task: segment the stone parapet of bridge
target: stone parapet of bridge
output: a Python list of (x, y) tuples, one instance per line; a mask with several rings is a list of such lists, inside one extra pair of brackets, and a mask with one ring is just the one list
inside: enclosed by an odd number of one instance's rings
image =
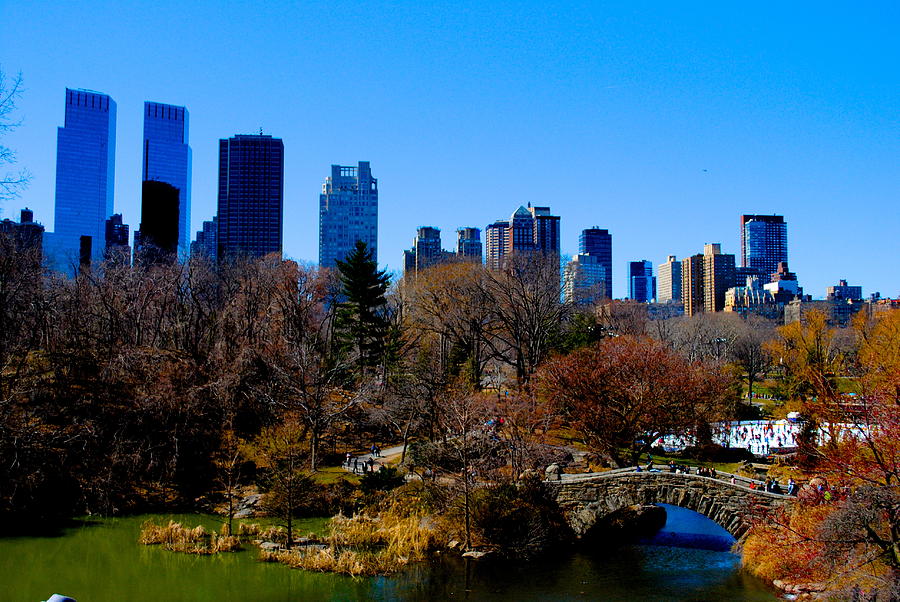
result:
[(753, 518), (789, 505), (795, 500), (790, 497), (753, 489), (744, 485), (706, 476), (660, 472), (636, 472), (632, 469), (584, 475), (557, 481), (545, 481), (546, 485), (554, 496), (576, 536), (584, 536), (603, 517), (628, 506), (664, 503), (692, 510), (709, 518), (724, 528), (739, 541), (751, 527)]

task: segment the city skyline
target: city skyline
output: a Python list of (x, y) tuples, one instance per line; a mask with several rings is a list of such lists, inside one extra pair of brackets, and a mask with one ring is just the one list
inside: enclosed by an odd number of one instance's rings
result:
[[(652, 11), (614, 5), (582, 12), (535, 5), (524, 11), (503, 5), (466, 15), (448, 8), (422, 11), (380, 5), (351, 13), (283, 6), (222, 11), (188, 7), (183, 23), (172, 24), (158, 8), (135, 8), (132, 20), (107, 15), (76, 37), (63, 35), (79, 18), (79, 8), (58, 4), (39, 22), (27, 15), (34, 7), (4, 5), (4, 17), (19, 24), (0, 45), (0, 64), (7, 73), (23, 72), (27, 91), (19, 103), (23, 125), (5, 140), (34, 178), (20, 198), (3, 204), (1, 217), (14, 217), (27, 205), (48, 231), (54, 231), (55, 126), (62, 122), (59, 97), (65, 87), (91, 87), (112, 96), (118, 104), (115, 211), (135, 230), (140, 216), (141, 106), (150, 99), (190, 107), (194, 157), (191, 234), (215, 213), (216, 140), (242, 132), (268, 131), (286, 140), (284, 255), (313, 263), (317, 255), (316, 210), (322, 175), (329, 165), (372, 161), (383, 189), (379, 210), (379, 260), (392, 271), (402, 271), (402, 253), (416, 227), (427, 223), (448, 233), (465, 224), (483, 228), (512, 205), (550, 205), (561, 218), (561, 252), (574, 255), (580, 231), (596, 224), (616, 237), (616, 258), (643, 257), (658, 265), (669, 255), (690, 256), (705, 242), (720, 241), (723, 252), (740, 256), (738, 215), (778, 213), (790, 223), (790, 264), (807, 293), (820, 298), (840, 278), (892, 297), (900, 294), (900, 267), (866, 258), (898, 256), (897, 173), (896, 99), (889, 67), (899, 53), (886, 23), (896, 22), (897, 8), (884, 4), (842, 18), (793, 8), (778, 12), (658, 7)], [(165, 54), (135, 48), (128, 61), (121, 60), (133, 39), (157, 30), (173, 36)], [(255, 70), (275, 44), (292, 63), (284, 70)], [(613, 266), (614, 298), (627, 295), (626, 263), (617, 260)], [(235, 49), (206, 48), (212, 34), (240, 39)], [(251, 75), (228, 89), (217, 84), (238, 69)], [(349, 95), (339, 81), (354, 81), (366, 94)], [(455, 40), (472, 36), (484, 41), (463, 49)], [(837, 215), (841, 218), (841, 239), (828, 236)], [(297, 31), (331, 31), (298, 41)], [(803, 16), (809, 31), (792, 27)], [(247, 34), (246, 22), (266, 34)], [(442, 168), (450, 171), (450, 178), (434, 179)], [(689, 206), (703, 212), (703, 220), (686, 211)]]

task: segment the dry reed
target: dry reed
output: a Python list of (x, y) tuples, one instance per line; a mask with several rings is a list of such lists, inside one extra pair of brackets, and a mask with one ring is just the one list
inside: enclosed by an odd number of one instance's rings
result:
[(278, 561), (293, 567), (312, 571), (341, 573), (354, 576), (365, 575), (383, 575), (393, 573), (403, 568), (409, 563), (423, 560), (435, 545), (435, 533), (417, 512), (407, 513), (395, 505), (382, 512), (377, 516), (356, 515), (352, 517), (337, 516), (332, 519), (331, 530), (326, 547), (312, 546), (302, 546), (289, 550), (261, 550), (259, 558), (263, 561)]
[(241, 541), (239, 537), (227, 535), (220, 535), (215, 532), (207, 532), (203, 525), (192, 528), (186, 527), (174, 521), (169, 521), (168, 525), (159, 525), (147, 520), (142, 526), (138, 542), (145, 545), (161, 545), (164, 549), (177, 552), (204, 555), (240, 550)]

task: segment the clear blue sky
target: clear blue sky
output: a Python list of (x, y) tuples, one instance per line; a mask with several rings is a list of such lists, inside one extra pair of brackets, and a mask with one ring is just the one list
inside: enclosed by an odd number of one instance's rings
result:
[(330, 165), (369, 160), (380, 187), (379, 260), (397, 270), (418, 225), (440, 226), (446, 247), (453, 247), (457, 226), (484, 226), (530, 201), (562, 216), (563, 253), (575, 253), (580, 229), (597, 225), (613, 233), (615, 295), (626, 295), (625, 262), (701, 252), (704, 242), (721, 242), (725, 252), (739, 254), (739, 214), (780, 213), (788, 220), (790, 264), (808, 293), (818, 297), (841, 277), (884, 295), (900, 296), (900, 3), (770, 3), (765, 9), (737, 3), (661, 2), (584, 3), (390, 2), (206, 3), (180, 2), (33, 2), (0, 0), (0, 69), (24, 74), (27, 89), (20, 104), (23, 126), (5, 141), (34, 176), (29, 190), (0, 210), (11, 217), (25, 204), (52, 230), (57, 127), (63, 124), (65, 87), (85, 87), (110, 94), (118, 104), (116, 208), (136, 230), (139, 218), (142, 102), (149, 100), (185, 105), (191, 113), (190, 143), (193, 149), (193, 230), (216, 211), (217, 139), (262, 130), (285, 140), (285, 255), (312, 262), (317, 258), (318, 195)]

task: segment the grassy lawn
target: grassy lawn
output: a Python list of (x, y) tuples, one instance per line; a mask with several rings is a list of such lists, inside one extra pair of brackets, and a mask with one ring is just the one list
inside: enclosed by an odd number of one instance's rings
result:
[(309, 474), (314, 482), (321, 484), (332, 484), (342, 480), (355, 484), (359, 484), (359, 476), (346, 471), (342, 466), (334, 466), (322, 467), (320, 466), (317, 472)]

